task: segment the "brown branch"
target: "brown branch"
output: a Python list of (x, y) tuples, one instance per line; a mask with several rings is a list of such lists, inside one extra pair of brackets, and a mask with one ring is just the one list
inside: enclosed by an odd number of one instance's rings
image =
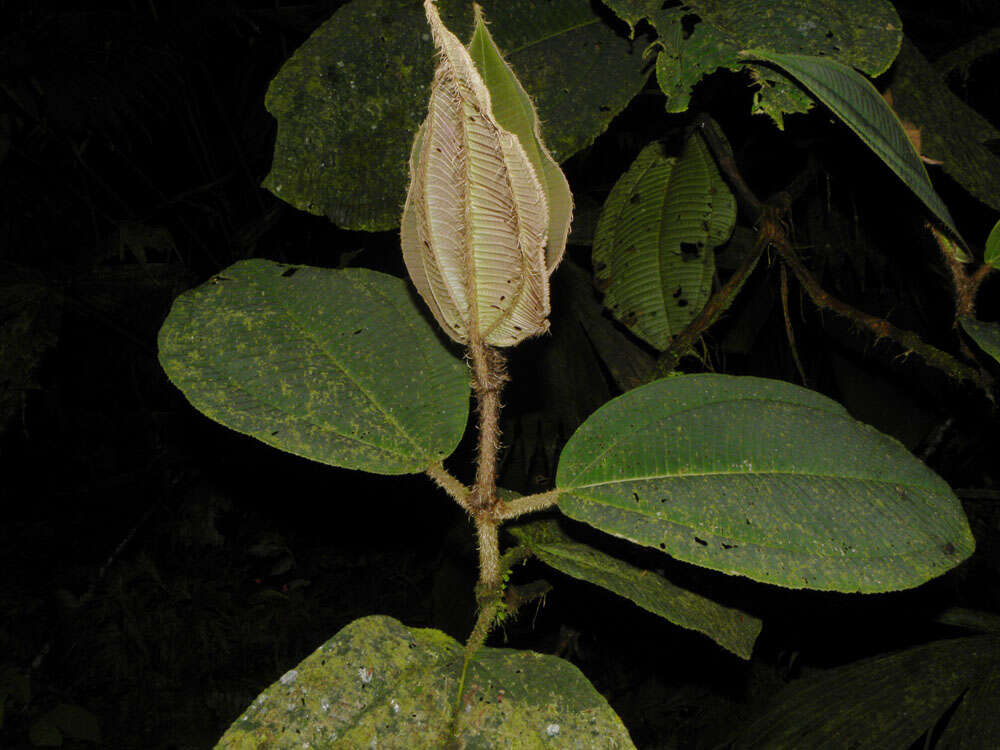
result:
[(960, 381), (967, 380), (988, 392), (993, 382), (992, 378), (983, 372), (967, 365), (948, 354), (926, 343), (915, 333), (898, 328), (885, 320), (860, 311), (827, 293), (812, 276), (787, 241), (773, 243), (784, 263), (788, 265), (812, 300), (818, 307), (830, 310), (871, 331), (878, 339), (889, 338), (902, 348), (906, 354), (915, 353), (929, 365), (938, 369), (953, 379)]
[(473, 389), (476, 397), (478, 429), (478, 447), (475, 485), (470, 494), (470, 510), (476, 526), (479, 557), (479, 580), (477, 584), (477, 600), (480, 606), (477, 621), (466, 645), (466, 652), (469, 656), (484, 643), (494, 624), (501, 605), (502, 585), (498, 530), (500, 522), (496, 511), (500, 502), (496, 492), (497, 455), (499, 443), (500, 392), (507, 378), (501, 353), (477, 338), (469, 342), (468, 355), (473, 375)]
[(750, 274), (754, 269), (764, 249), (769, 243), (766, 233), (762, 229), (753, 248), (724, 286), (713, 295), (695, 318), (672, 340), (670, 345), (658, 358), (650, 379), (662, 378), (673, 371), (680, 359), (684, 357), (708, 327), (714, 324), (724, 311), (728, 309)]
[(927, 226), (935, 240), (942, 257), (950, 273), (955, 294), (955, 325), (957, 325), (958, 318), (964, 316), (975, 317), (975, 299), (976, 289), (966, 269), (966, 265), (957, 258), (954, 249), (955, 242), (950, 239), (931, 223), (927, 221)]
[(798, 354), (795, 338), (794, 329), (791, 322), (788, 300), (788, 277), (786, 265), (782, 264), (780, 274), (781, 298), (786, 334), (795, 364), (803, 384), (808, 387), (808, 380)]

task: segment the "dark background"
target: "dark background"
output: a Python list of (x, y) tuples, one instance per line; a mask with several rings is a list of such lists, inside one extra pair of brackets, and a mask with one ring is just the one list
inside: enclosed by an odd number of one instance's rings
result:
[[(280, 453), (203, 418), (167, 381), (156, 360), (156, 334), (175, 296), (243, 257), (328, 266), (359, 265), (403, 275), (397, 233), (353, 233), (289, 207), (258, 186), (269, 168), (275, 125), (262, 103), (267, 84), (292, 51), (342, 3), (149, 1), (109, 3), (0, 3), (0, 515), (0, 667), (31, 673), (31, 701), (8, 700), (0, 747), (27, 747), (31, 720), (58, 702), (82, 706), (99, 718), (106, 748), (208, 748), (256, 694), (354, 618), (379, 612), (464, 639), (472, 623), (475, 562), (472, 528), (454, 505), (422, 477), (385, 478), (326, 467)], [(534, 564), (518, 572), (519, 581), (543, 576), (555, 586), (542, 606), (526, 610), (490, 642), (560, 654), (576, 663), (612, 703), (641, 747), (710, 747), (760, 711), (773, 691), (802, 674), (950, 634), (930, 619), (952, 604), (999, 612), (996, 499), (961, 490), (995, 487), (997, 430), (992, 403), (831, 316), (817, 314), (793, 286), (792, 303), (798, 348), (811, 386), (846, 403), (856, 416), (898, 437), (927, 460), (962, 496), (980, 547), (972, 561), (915, 591), (866, 598), (788, 591), (713, 574), (604, 541), (610, 550), (764, 618), (765, 631), (749, 664), (603, 591)], [(783, 134), (763, 118), (750, 118), (748, 79), (721, 73), (700, 86), (692, 109), (712, 112), (732, 142), (743, 174), (761, 198), (787, 185), (814, 157), (818, 175), (794, 206), (793, 225), (811, 267), (829, 291), (955, 352), (948, 279), (904, 189), (847, 131), (821, 112), (790, 118)], [(559, 445), (587, 414), (618, 391), (591, 351), (569, 363), (590, 368), (580, 376), (544, 340), (514, 350), (505, 424), (509, 438), (502, 483), (522, 491), (547, 486)], [(758, 374), (798, 382), (777, 297), (777, 267), (761, 263), (732, 312), (707, 338), (707, 365), (736, 374)], [(597, 205), (646, 142), (678, 133), (685, 118), (664, 116), (661, 97), (653, 87), (640, 95), (597, 142), (564, 165), (580, 207)], [(897, 3), (907, 33), (931, 59), (1000, 23), (996, 2)], [(1000, 127), (1000, 57), (994, 53), (952, 84), (959, 95)], [(937, 185), (968, 239), (980, 242), (996, 217), (935, 171)], [(554, 277), (553, 341), (560, 336), (560, 303), (571, 286), (561, 271)], [(980, 319), (997, 319), (995, 280), (981, 293)], [(468, 434), (451, 465), (465, 479), (471, 452)], [(570, 260), (586, 270), (590, 249), (575, 246)], [(128, 541), (106, 571), (102, 567), (122, 541)]]

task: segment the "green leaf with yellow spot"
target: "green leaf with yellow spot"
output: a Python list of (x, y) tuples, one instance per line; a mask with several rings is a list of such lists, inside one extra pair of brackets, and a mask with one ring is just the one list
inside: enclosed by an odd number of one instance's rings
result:
[(471, 658), (463, 678), (464, 646), (439, 630), (410, 628), (387, 616), (369, 616), (352, 622), (257, 697), (221, 738), (216, 750), (326, 748), (508, 748), (516, 750), (535, 748), (635, 748), (621, 720), (575, 665), (556, 657), (511, 649), (479, 648)]
[(459, 443), (467, 421), (469, 391), (467, 366), (448, 349), (430, 321), (424, 317), (404, 280), (367, 269), (338, 270), (286, 265), (255, 258), (232, 265), (203, 285), (178, 297), (159, 334), (159, 358), (169, 378), (198, 410), (224, 425), (287, 452), (327, 464), (383, 474), (417, 473), (448, 456)]

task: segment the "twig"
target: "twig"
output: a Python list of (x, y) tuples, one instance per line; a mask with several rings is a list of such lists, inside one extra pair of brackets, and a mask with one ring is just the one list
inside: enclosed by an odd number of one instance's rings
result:
[(545, 492), (519, 497), (503, 503), (498, 508), (497, 516), (500, 521), (508, 521), (523, 515), (551, 508), (557, 504), (559, 493), (558, 488)]
[(752, 250), (724, 286), (713, 295), (699, 313), (671, 342), (670, 346), (658, 358), (650, 379), (663, 377), (670, 373), (687, 353), (706, 329), (712, 325), (724, 311), (728, 309), (737, 294), (755, 267), (768, 241), (763, 228)]
[(429, 467), (424, 472), (465, 510), (470, 513), (472, 512), (470, 496), (473, 491), (457, 479), (439, 462)]
[(900, 329), (885, 320), (860, 311), (826, 292), (812, 276), (787, 241), (773, 243), (783, 261), (793, 272), (814, 303), (819, 307), (828, 309), (871, 331), (877, 339), (890, 338), (907, 353), (916, 353), (929, 365), (938, 369), (953, 379), (970, 381), (988, 393), (994, 380), (985, 373), (965, 364), (943, 351), (926, 343), (915, 333)]
[(788, 287), (787, 268), (783, 263), (780, 272), (781, 297), (785, 326), (786, 334), (795, 364), (802, 382), (804, 386), (808, 387), (808, 381), (803, 367), (798, 354), (795, 338), (795, 335), (790, 316), (788, 300)]

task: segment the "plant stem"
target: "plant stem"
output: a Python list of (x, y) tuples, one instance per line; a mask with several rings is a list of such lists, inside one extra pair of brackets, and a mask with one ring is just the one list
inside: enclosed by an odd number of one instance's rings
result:
[(553, 507), (557, 504), (559, 493), (558, 488), (544, 492), (516, 498), (500, 504), (498, 511), (498, 516), (501, 521), (511, 520), (523, 515), (547, 509)]
[(650, 380), (656, 379), (670, 374), (679, 362), (695, 344), (699, 338), (731, 305), (747, 279), (754, 269), (771, 237), (762, 230), (752, 250), (746, 257), (724, 286), (713, 295), (695, 318), (672, 340), (670, 345), (658, 358)]
[(439, 462), (427, 468), (425, 472), (436, 484), (447, 492), (462, 508), (471, 514), (471, 497), (472, 491), (455, 477)]
[(492, 510), (497, 503), (495, 482), (497, 453), (499, 444), (500, 391), (507, 378), (502, 355), (497, 350), (478, 342), (472, 342), (468, 348), (473, 372), (473, 386), (477, 401), (478, 433), (479, 431), (476, 477), (472, 503), (476, 510)]
[(904, 349), (904, 356), (914, 352), (929, 365), (939, 370), (955, 381), (969, 380), (988, 394), (994, 381), (988, 374), (964, 363), (945, 352), (925, 342), (915, 333), (897, 328), (886, 320), (870, 315), (847, 304), (826, 292), (809, 272), (789, 243), (776, 241), (773, 245), (817, 307), (828, 309), (839, 315), (872, 332), (877, 339), (888, 338)]
[(473, 388), (476, 396), (478, 425), (478, 445), (476, 479), (470, 498), (471, 511), (476, 527), (478, 541), (480, 570), (477, 597), (480, 608), (479, 618), (468, 643), (468, 648), (473, 650), (483, 644), (494, 622), (501, 594), (501, 579), (498, 530), (501, 521), (497, 513), (500, 503), (496, 493), (497, 454), (499, 445), (500, 392), (507, 378), (502, 354), (479, 340), (472, 340), (469, 345), (468, 352), (473, 374)]

